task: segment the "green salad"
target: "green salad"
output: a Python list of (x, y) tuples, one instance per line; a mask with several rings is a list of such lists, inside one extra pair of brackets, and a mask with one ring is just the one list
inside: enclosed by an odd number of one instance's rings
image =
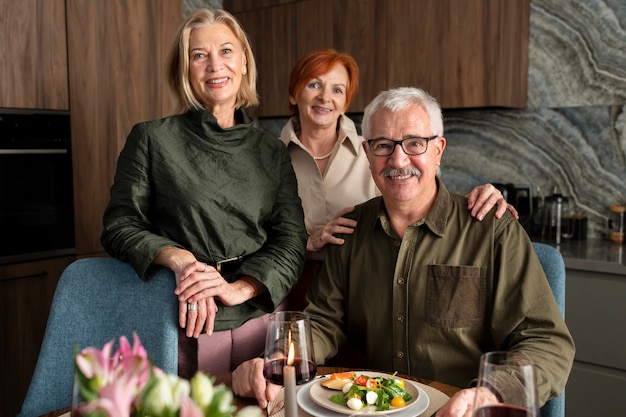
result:
[(412, 396), (404, 389), (404, 380), (395, 377), (395, 373), (389, 377), (360, 375), (354, 373), (343, 387), (341, 394), (335, 394), (330, 397), (331, 402), (350, 408), (357, 411), (366, 406), (375, 406), (377, 411), (383, 411), (403, 407), (412, 400)]

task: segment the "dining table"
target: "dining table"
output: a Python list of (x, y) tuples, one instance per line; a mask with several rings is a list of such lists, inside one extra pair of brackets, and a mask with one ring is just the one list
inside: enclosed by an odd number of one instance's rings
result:
[[(445, 402), (450, 397), (460, 390), (460, 388), (430, 379), (399, 374), (396, 376), (413, 381), (426, 390), (431, 403), (427, 410), (419, 415), (425, 417), (429, 417), (435, 413)], [(319, 366), (316, 372), (318, 376), (329, 375), (335, 373), (340, 373), (354, 370), (349, 368), (334, 366)], [(232, 386), (232, 372), (213, 375), (215, 378), (215, 385), (223, 384), (229, 387)], [(238, 409), (251, 405), (257, 405), (256, 399), (251, 398), (246, 398), (235, 396), (234, 401)], [(70, 417), (70, 406), (41, 415), (40, 417)], [(310, 414), (300, 409), (299, 412), (299, 417), (311, 417)], [(269, 417), (283, 417), (280, 412), (269, 415)], [(356, 372), (378, 372), (374, 370), (359, 370)]]

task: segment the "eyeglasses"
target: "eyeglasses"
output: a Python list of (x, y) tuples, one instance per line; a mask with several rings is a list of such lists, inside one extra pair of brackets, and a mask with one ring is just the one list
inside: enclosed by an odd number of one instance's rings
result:
[(372, 153), (377, 156), (388, 156), (392, 155), (395, 149), (396, 145), (400, 145), (405, 153), (412, 156), (423, 154), (427, 151), (428, 142), (439, 137), (437, 135), (430, 137), (420, 137), (418, 136), (410, 137), (400, 140), (393, 140), (385, 138), (369, 139), (367, 142)]

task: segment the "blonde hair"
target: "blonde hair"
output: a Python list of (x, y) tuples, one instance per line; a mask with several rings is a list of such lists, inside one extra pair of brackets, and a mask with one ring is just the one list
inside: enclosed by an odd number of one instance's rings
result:
[(241, 44), (246, 60), (247, 73), (243, 76), (239, 90), (237, 94), (235, 108), (255, 106), (259, 103), (256, 87), (257, 75), (256, 64), (247, 35), (235, 17), (225, 10), (217, 9), (213, 10), (202, 8), (193, 12), (180, 28), (171, 49), (168, 59), (167, 74), (169, 86), (174, 99), (174, 113), (183, 113), (192, 109), (200, 109), (204, 108), (203, 104), (195, 97), (189, 78), (189, 44), (191, 31), (197, 28), (208, 27), (221, 22), (230, 29)]

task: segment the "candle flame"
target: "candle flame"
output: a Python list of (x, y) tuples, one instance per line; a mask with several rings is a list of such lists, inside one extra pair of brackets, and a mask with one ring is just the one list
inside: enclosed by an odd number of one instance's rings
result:
[(289, 342), (288, 357), (287, 364), (291, 366), (294, 362), (294, 355), (295, 357), (294, 349), (294, 345), (292, 341)]

